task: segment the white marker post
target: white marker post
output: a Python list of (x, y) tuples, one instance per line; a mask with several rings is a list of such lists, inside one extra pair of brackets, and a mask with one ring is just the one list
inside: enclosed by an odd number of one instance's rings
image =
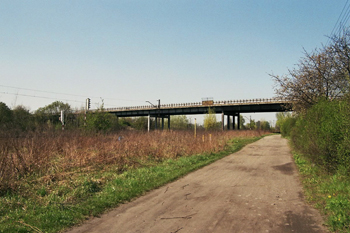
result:
[(64, 129), (64, 112), (65, 111), (61, 110), (61, 115), (60, 120), (62, 124), (62, 132)]

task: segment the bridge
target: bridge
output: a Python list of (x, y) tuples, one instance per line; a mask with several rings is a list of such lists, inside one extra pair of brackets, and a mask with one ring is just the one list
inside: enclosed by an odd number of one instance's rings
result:
[(151, 105), (112, 108), (108, 108), (104, 110), (119, 117), (129, 117), (148, 116), (148, 129), (150, 129), (150, 118), (155, 117), (155, 128), (157, 129), (158, 118), (162, 119), (161, 128), (164, 129), (164, 119), (168, 118), (168, 129), (170, 129), (170, 115), (187, 115), (204, 114), (208, 113), (208, 108), (210, 108), (217, 114), (221, 114), (222, 118), (222, 127), (224, 130), (224, 117), (227, 116), (227, 129), (231, 129), (231, 116), (232, 118), (232, 129), (235, 129), (236, 117), (237, 119), (237, 125), (239, 130), (240, 120), (240, 113), (258, 113), (291, 111), (290, 105), (290, 101), (283, 99), (272, 98), (270, 99), (261, 99), (239, 100), (218, 101), (206, 100), (201, 102), (170, 104), (160, 104), (160, 99), (157, 106), (149, 102)]

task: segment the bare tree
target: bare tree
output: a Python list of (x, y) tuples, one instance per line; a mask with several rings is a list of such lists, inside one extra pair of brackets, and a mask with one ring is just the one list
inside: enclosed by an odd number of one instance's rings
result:
[(333, 58), (337, 68), (337, 75), (348, 82), (349, 82), (350, 72), (350, 28), (348, 27), (343, 27), (343, 28), (340, 34), (336, 35), (336, 34), (331, 37), (330, 38), (332, 42), (332, 46), (331, 44)]
[(313, 52), (309, 53), (304, 50), (304, 56), (294, 68), (289, 70), (287, 75), (280, 76), (278, 75), (269, 75), (275, 80), (275, 92), (278, 97), (288, 99), (293, 105), (293, 109), (297, 111), (302, 112), (306, 110), (314, 104), (318, 102), (320, 98), (325, 98), (330, 100), (338, 98), (349, 92), (350, 57), (350, 33), (348, 29), (342, 37), (332, 37), (332, 45), (314, 50)]

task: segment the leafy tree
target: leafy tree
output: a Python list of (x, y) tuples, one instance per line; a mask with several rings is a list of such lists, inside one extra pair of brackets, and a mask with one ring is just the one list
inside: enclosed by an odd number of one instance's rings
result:
[(259, 129), (262, 130), (270, 130), (271, 128), (270, 123), (267, 121), (263, 120), (259, 122)]
[(132, 123), (132, 127), (139, 130), (147, 130), (148, 126), (148, 121), (147, 117), (136, 117), (138, 118), (134, 118)]
[(180, 115), (178, 116), (171, 116), (171, 120), (170, 118), (171, 124), (171, 128), (174, 129), (183, 129), (181, 130), (187, 129), (189, 122), (189, 121), (185, 115)]
[(245, 125), (245, 120), (243, 116), (241, 115), (239, 115), (240, 123), (240, 129), (244, 129), (245, 128), (244, 123)]
[(13, 118), (14, 128), (17, 128), (23, 131), (30, 130), (34, 129), (33, 118), (32, 114), (30, 113), (28, 109), (23, 106), (19, 105), (12, 110), (13, 114)]
[(102, 104), (100, 108), (93, 112), (89, 112), (87, 115), (86, 124), (87, 129), (91, 131), (102, 132), (107, 132), (111, 130), (116, 129), (118, 125), (117, 122), (117, 118), (115, 115), (104, 111), (104, 105)]
[(13, 115), (13, 114), (11, 110), (5, 103), (1, 102), (0, 103), (0, 127), (3, 128), (9, 128), (12, 121)]
[(46, 114), (55, 115), (59, 115), (62, 110), (66, 112), (64, 113), (68, 113), (72, 112), (71, 106), (67, 103), (64, 103), (60, 101), (56, 101), (44, 107), (40, 108), (35, 112), (38, 114)]
[(246, 128), (251, 129), (249, 130), (253, 130), (257, 128), (255, 120), (251, 119), (250, 118), (250, 122), (246, 124)]
[(204, 117), (204, 128), (207, 130), (217, 129), (218, 127), (217, 121), (215, 113), (215, 110), (210, 108), (208, 108), (208, 112)]
[(35, 111), (35, 118), (38, 124), (46, 123), (50, 126), (53, 124), (60, 124), (59, 119), (62, 109), (65, 113), (65, 118), (71, 118), (70, 114), (71, 116), (72, 111), (71, 107), (68, 103), (64, 103), (60, 101), (56, 101), (52, 103)]
[(276, 113), (277, 122), (276, 123), (276, 129), (281, 131), (282, 136), (290, 136), (290, 134), (294, 125), (295, 125), (296, 119), (290, 112), (279, 112), (281, 113)]

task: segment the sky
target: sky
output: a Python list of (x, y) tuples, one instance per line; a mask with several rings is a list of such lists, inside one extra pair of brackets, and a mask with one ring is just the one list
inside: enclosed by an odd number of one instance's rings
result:
[[(59, 0), (2, 0), (0, 6), (0, 101), (12, 108), (19, 105), (23, 105), (32, 111), (56, 101), (68, 103), (74, 108), (84, 108), (86, 98), (91, 98), (92, 108), (96, 108), (103, 103), (106, 108), (147, 105), (147, 101), (156, 104), (159, 98), (162, 104), (200, 102), (202, 98), (211, 97), (215, 100), (234, 100), (275, 97), (274, 83), (269, 74), (285, 75), (303, 56), (303, 50), (310, 51), (327, 43), (328, 39), (344, 7), (346, 0), (169, 0)], [(253, 118), (264, 118), (270, 121), (274, 121), (274, 114), (255, 114)]]

